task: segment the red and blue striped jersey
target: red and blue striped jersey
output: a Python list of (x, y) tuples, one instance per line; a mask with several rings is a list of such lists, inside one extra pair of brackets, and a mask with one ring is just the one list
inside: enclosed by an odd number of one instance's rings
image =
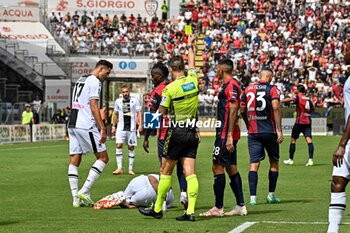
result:
[[(227, 137), (228, 130), (229, 124), (229, 103), (232, 102), (237, 102), (239, 108), (240, 104), (241, 89), (239, 84), (236, 80), (231, 77), (226, 80), (218, 94), (218, 98), (219, 100), (217, 110), (217, 118), (221, 123), (221, 127), (217, 129), (217, 137), (221, 132), (221, 138), (224, 139)], [(238, 124), (234, 127), (234, 131), (232, 135), (232, 139), (237, 141), (240, 137), (240, 130)]]
[(296, 109), (297, 113), (296, 122), (298, 124), (311, 124), (310, 110), (311, 108), (310, 103), (310, 98), (305, 95), (306, 94), (299, 93), (293, 97), (296, 105)]
[(241, 99), (243, 105), (247, 105), (248, 119), (249, 123), (249, 127), (248, 134), (267, 133), (276, 133), (276, 126), (273, 112), (272, 103), (273, 100), (280, 100), (280, 98), (277, 87), (268, 83), (262, 82), (251, 84), (245, 89)]
[[(152, 91), (150, 96), (150, 100), (148, 104), (149, 107), (151, 112), (156, 112), (158, 109), (160, 105), (160, 103), (162, 99), (162, 93), (163, 89), (168, 85), (164, 82), (162, 82)], [(166, 116), (163, 117), (161, 117), (161, 125), (159, 129), (158, 136), (160, 139), (164, 140), (166, 135), (167, 130), (168, 129), (162, 126), (168, 125), (168, 117)]]

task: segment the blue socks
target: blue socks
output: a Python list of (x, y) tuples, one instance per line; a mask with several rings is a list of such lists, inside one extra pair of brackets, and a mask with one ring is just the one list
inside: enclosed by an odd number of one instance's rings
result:
[(244, 206), (244, 199), (242, 187), (242, 182), (241, 177), (239, 172), (237, 172), (237, 173), (231, 176), (230, 177), (231, 183), (230, 181), (230, 186), (236, 198), (237, 205), (242, 206)]
[(182, 165), (180, 161), (178, 161), (177, 166), (177, 176), (180, 188), (180, 191), (183, 192), (187, 192), (187, 182), (185, 177), (183, 173), (183, 169)]
[(309, 158), (309, 159), (313, 159), (314, 150), (314, 146), (313, 143), (308, 143)]
[(295, 151), (296, 149), (296, 144), (295, 143), (291, 143), (290, 145), (289, 152), (289, 157), (292, 161), (293, 160)]
[(213, 188), (214, 186), (215, 202), (215, 206), (220, 209), (223, 208), (224, 191), (226, 183), (225, 174), (221, 174), (217, 175), (214, 175), (214, 183)]
[(273, 171), (269, 171), (269, 192), (271, 193), (275, 192), (276, 187), (277, 183), (278, 175), (280, 173)]
[(250, 191), (250, 195), (252, 196), (256, 196), (256, 192), (258, 180), (258, 173), (255, 171), (249, 171), (248, 178)]

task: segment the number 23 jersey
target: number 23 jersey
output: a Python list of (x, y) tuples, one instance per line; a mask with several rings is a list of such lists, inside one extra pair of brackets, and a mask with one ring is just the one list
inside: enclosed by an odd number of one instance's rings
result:
[(248, 134), (267, 133), (276, 133), (276, 126), (272, 106), (272, 100), (280, 100), (280, 98), (277, 87), (268, 83), (259, 82), (250, 85), (246, 88), (242, 96), (241, 101), (241, 105), (247, 105), (248, 117), (249, 123), (249, 127)]
[(80, 77), (76, 83), (72, 95), (72, 108), (68, 127), (71, 128), (90, 129), (96, 126), (96, 122), (92, 114), (90, 107), (90, 99), (99, 99), (101, 90), (101, 83), (99, 79), (95, 76), (90, 74), (91, 75), (85, 75)]

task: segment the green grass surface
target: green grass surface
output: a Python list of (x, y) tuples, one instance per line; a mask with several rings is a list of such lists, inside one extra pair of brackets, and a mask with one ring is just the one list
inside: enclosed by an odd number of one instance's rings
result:
[[(175, 194), (175, 207), (168, 210), (162, 219), (158, 220), (143, 217), (134, 209), (95, 210), (91, 208), (72, 208), (72, 201), (67, 177), (68, 161), (68, 142), (54, 142), (5, 145), (0, 145), (0, 195), (1, 199), (0, 216), (0, 232), (128, 232), (160, 232), (164, 233), (173, 232), (228, 232), (243, 223), (251, 221), (258, 222), (243, 232), (314, 232), (326, 232), (327, 224), (311, 224), (315, 222), (327, 223), (328, 219), (328, 207), (330, 194), (331, 164), (331, 156), (336, 147), (339, 137), (314, 137), (315, 153), (315, 167), (305, 167), (307, 160), (307, 145), (302, 138), (298, 140), (294, 166), (280, 165), (280, 173), (277, 189), (277, 193), (281, 200), (281, 204), (266, 204), (268, 165), (268, 160), (263, 161), (259, 173), (259, 179), (257, 197), (258, 205), (252, 207), (248, 206), (249, 216), (209, 218), (197, 217), (197, 222), (177, 222), (174, 218), (182, 214), (182, 208), (179, 203), (178, 183), (175, 174), (173, 174), (173, 186)], [(211, 154), (214, 137), (205, 137), (199, 147), (197, 161), (197, 173), (200, 185), (200, 189), (196, 211), (197, 215), (213, 206), (214, 198), (212, 186), (213, 182), (211, 167)], [(112, 172), (115, 168), (115, 156), (114, 141), (110, 140), (107, 144), (110, 157), (110, 162), (99, 179), (95, 184), (91, 192), (92, 198), (97, 201), (101, 197), (119, 190), (123, 190), (133, 177), (129, 175), (113, 176)], [(135, 170), (137, 174), (157, 173), (159, 171), (156, 153), (156, 142), (152, 138), (150, 155), (143, 151), (140, 140), (136, 151)], [(238, 145), (238, 157), (239, 169), (242, 177), (245, 200), (249, 203), (248, 170), (247, 138), (243, 136)], [(94, 156), (90, 154), (83, 158), (79, 171), (80, 180), (79, 187), (82, 185), (94, 160)], [(236, 201), (229, 187), (229, 182), (227, 177), (225, 197), (225, 210), (230, 210)], [(281, 145), (281, 160), (288, 158), (289, 138)], [(341, 225), (341, 232), (350, 232), (350, 225)], [(345, 212), (343, 222), (350, 222), (349, 211)], [(124, 167), (127, 166), (126, 148), (124, 148)], [(263, 221), (276, 221), (272, 224)], [(290, 222), (305, 222), (297, 224)]]

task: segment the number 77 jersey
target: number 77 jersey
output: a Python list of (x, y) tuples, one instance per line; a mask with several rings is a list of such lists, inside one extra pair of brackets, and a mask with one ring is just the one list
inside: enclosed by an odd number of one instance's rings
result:
[(68, 128), (90, 129), (96, 126), (96, 123), (91, 111), (90, 106), (90, 99), (99, 99), (101, 90), (101, 84), (100, 80), (95, 77), (97, 76), (91, 75), (87, 75), (81, 76), (75, 84), (72, 95), (72, 108), (69, 120)]
[(262, 82), (257, 82), (259, 83), (250, 84), (245, 90), (241, 98), (241, 104), (247, 106), (248, 117), (249, 127), (248, 134), (266, 133), (276, 133), (276, 126), (272, 106), (272, 101), (275, 100), (280, 100), (280, 99), (277, 87), (268, 83)]

